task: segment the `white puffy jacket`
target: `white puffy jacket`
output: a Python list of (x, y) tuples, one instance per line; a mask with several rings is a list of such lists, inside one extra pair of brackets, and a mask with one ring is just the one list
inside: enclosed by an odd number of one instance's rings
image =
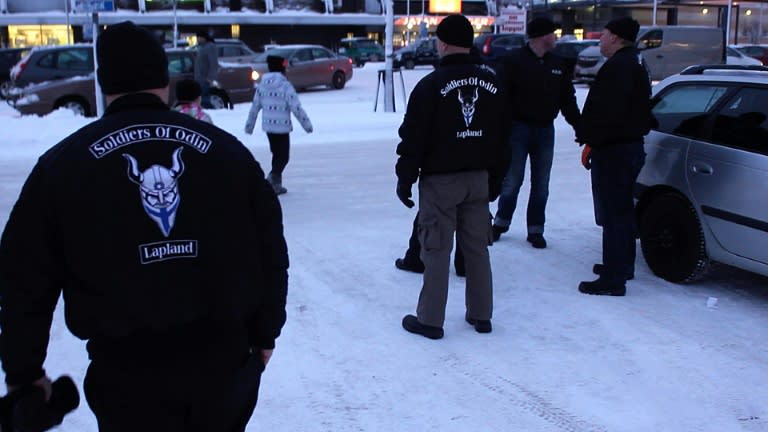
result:
[(263, 109), (262, 128), (266, 133), (288, 133), (292, 132), (291, 112), (296, 117), (306, 132), (312, 132), (313, 127), (308, 116), (301, 106), (298, 96), (293, 86), (281, 72), (269, 72), (264, 75), (261, 82), (257, 87), (245, 127), (245, 133), (252, 134), (259, 112)]

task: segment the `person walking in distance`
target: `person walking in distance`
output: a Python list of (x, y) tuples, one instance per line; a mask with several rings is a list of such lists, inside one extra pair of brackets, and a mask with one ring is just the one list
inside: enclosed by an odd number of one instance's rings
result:
[(199, 31), (196, 35), (198, 42), (194, 68), (194, 79), (200, 84), (202, 92), (201, 99), (202, 106), (209, 109), (214, 107), (211, 103), (210, 94), (211, 96), (211, 88), (215, 83), (219, 67), (217, 49), (213, 37), (208, 33), (204, 31)]
[(579, 133), (580, 115), (572, 82), (572, 68), (565, 60), (551, 53), (555, 46), (555, 34), (556, 26), (550, 18), (539, 17), (531, 20), (527, 25), (528, 45), (512, 52), (501, 60), (500, 73), (507, 97), (508, 118), (511, 161), (503, 183), (493, 224), (494, 241), (498, 240), (502, 234), (508, 231), (525, 175), (526, 161), (530, 158), (530, 193), (527, 209), (527, 241), (535, 248), (546, 248), (547, 243), (544, 237), (545, 213), (549, 192), (549, 184), (555, 144), (554, 120), (561, 111), (570, 125)]
[(85, 342), (90, 362), (82, 388), (101, 432), (230, 432), (243, 431), (256, 405), (262, 371), (268, 363), (285, 321), (288, 257), (279, 202), (249, 150), (233, 136), (212, 125), (168, 108), (168, 61), (161, 43), (149, 32), (128, 21), (108, 26), (96, 41), (97, 78), (106, 99), (106, 114), (53, 146), (34, 166), (10, 215), (0, 241), (0, 358), (9, 388), (37, 385), (43, 387), (48, 381), (44, 367), (54, 310), (61, 295), (68, 329)]
[[(406, 315), (401, 322), (405, 330), (432, 339), (442, 338), (448, 290), (450, 257), (455, 233), (458, 245), (464, 254), (466, 274), (466, 320), (477, 332), (486, 333), (492, 331), (492, 278), (488, 247), (490, 240), (489, 200), (497, 194), (506, 164), (502, 130), (504, 100), (495, 71), (487, 66), (477, 64), (469, 53), (473, 40), (473, 27), (464, 15), (449, 15), (437, 27), (437, 47), (441, 59), (437, 69), (422, 79), (412, 91), (399, 133), (401, 140), (397, 148), (397, 196), (408, 208), (413, 207), (411, 187), (418, 180), (419, 191), (418, 234), (424, 268), (423, 283), (415, 315)], [(489, 192), (489, 183), (495, 190)]]
[(591, 179), (596, 221), (602, 228), (602, 263), (593, 265), (593, 272), (599, 275), (598, 280), (581, 282), (578, 288), (580, 292), (587, 294), (623, 296), (626, 292), (625, 281), (634, 277), (634, 267), (636, 243), (636, 226), (634, 213), (633, 188), (637, 177), (645, 161), (644, 136), (649, 132), (653, 122), (650, 100), (651, 88), (648, 70), (640, 53), (634, 45), (639, 29), (639, 23), (630, 17), (616, 18), (607, 23), (600, 38), (600, 52), (608, 59), (600, 69), (586, 99), (583, 111), (583, 129), (579, 141), (586, 144), (583, 159), (586, 167), (591, 166)]
[(249, 135), (253, 133), (259, 112), (263, 110), (262, 123), (262, 129), (266, 132), (272, 155), (272, 168), (267, 178), (277, 195), (286, 193), (287, 189), (282, 185), (282, 174), (289, 160), (290, 144), (290, 133), (293, 129), (291, 118), (291, 112), (297, 118), (304, 129), (308, 133), (313, 133), (313, 127), (307, 114), (302, 107), (296, 91), (285, 75), (286, 60), (279, 56), (267, 56), (269, 73), (265, 74), (257, 87), (245, 127), (245, 132)]

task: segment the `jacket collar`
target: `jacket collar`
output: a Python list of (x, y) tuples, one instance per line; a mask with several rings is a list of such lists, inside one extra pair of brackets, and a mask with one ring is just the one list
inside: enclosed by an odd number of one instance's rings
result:
[(151, 110), (166, 111), (170, 109), (158, 96), (148, 93), (138, 92), (140, 93), (133, 93), (122, 96), (113, 101), (105, 110), (105, 116), (125, 111), (146, 110)]
[(440, 61), (440, 66), (450, 65), (469, 64), (473, 64), (477, 63), (470, 54), (465, 54), (453, 54), (442, 57)]

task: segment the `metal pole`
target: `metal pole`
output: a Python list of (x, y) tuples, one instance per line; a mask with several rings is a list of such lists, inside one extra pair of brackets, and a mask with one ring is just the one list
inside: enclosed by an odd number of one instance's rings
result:
[(393, 0), (386, 0), (387, 6), (385, 28), (385, 54), (384, 91), (384, 112), (395, 112), (394, 89), (392, 63), (394, 18), (393, 7)]
[[(98, 12), (93, 12), (92, 15), (93, 35), (92, 39), (94, 55), (94, 71), (98, 71), (98, 57), (96, 54), (97, 43), (100, 31), (99, 26), (99, 17)], [(95, 75), (94, 80), (97, 114), (98, 117), (102, 117), (105, 110), (105, 102), (99, 82)]]
[(71, 44), (71, 38), (70, 33), (71, 29), (70, 20), (70, 3), (69, 5), (70, 0), (64, 0), (65, 9), (66, 15), (66, 22), (67, 44)]
[(173, 48), (177, 48), (178, 30), (177, 9), (177, 0), (173, 0), (173, 45), (172, 43)]
[(729, 43), (730, 35), (731, 22), (732, 4), (732, 0), (728, 0), (727, 10), (726, 25), (726, 45), (730, 44)]
[(656, 26), (657, 22), (657, 6), (658, 0), (654, 0), (653, 4), (653, 8), (652, 25), (655, 26)]

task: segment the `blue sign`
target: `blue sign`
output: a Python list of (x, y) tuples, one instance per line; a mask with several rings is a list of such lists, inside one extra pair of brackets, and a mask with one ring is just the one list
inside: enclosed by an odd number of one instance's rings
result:
[(78, 12), (110, 12), (115, 11), (115, 0), (75, 0), (75, 10)]

